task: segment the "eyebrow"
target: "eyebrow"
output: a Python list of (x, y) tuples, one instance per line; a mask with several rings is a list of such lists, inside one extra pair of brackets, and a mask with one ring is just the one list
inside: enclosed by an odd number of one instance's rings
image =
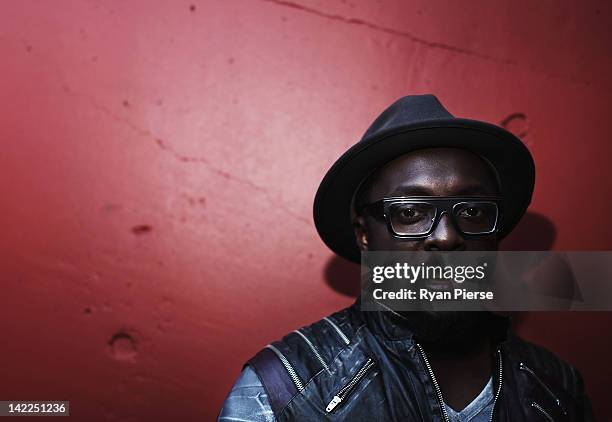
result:
[[(422, 185), (400, 185), (391, 194), (390, 196), (435, 196), (430, 188)], [(487, 189), (481, 184), (472, 184), (462, 187), (453, 193), (454, 196), (484, 196), (494, 194), (497, 192), (492, 192)]]

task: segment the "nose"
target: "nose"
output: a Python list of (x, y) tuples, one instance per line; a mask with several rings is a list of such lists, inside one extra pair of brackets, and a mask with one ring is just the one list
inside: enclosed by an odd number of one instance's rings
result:
[(465, 241), (463, 237), (452, 222), (451, 217), (446, 211), (441, 216), (436, 226), (433, 231), (424, 241), (423, 245), (425, 250), (436, 251), (444, 251), (465, 250)]

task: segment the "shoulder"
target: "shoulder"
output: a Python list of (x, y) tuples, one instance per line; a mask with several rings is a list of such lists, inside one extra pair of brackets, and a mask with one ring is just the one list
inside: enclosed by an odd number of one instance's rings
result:
[(274, 415), (268, 399), (267, 394), (257, 375), (249, 366), (245, 366), (224, 402), (223, 406), (217, 420), (219, 422), (239, 420), (253, 422), (275, 422), (276, 419)]
[(323, 371), (329, 371), (335, 359), (343, 350), (349, 346), (363, 324), (352, 306), (327, 316), (311, 324), (297, 329), (287, 334), (280, 339), (269, 344), (252, 357), (247, 363), (254, 370), (261, 381), (266, 391), (273, 409), (276, 413), (280, 412), (294, 397), (301, 393), (312, 380)]

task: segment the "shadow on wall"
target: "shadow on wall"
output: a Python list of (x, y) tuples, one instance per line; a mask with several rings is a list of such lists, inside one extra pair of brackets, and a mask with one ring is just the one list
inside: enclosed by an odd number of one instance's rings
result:
[[(516, 251), (521, 250), (543, 251), (552, 249), (556, 236), (556, 230), (554, 225), (551, 220), (540, 214), (527, 212), (524, 216), (519, 225), (501, 242), (500, 250), (512, 250)], [(324, 277), (326, 284), (335, 291), (343, 295), (356, 298), (360, 293), (360, 266), (337, 256), (333, 255), (328, 261), (325, 268)]]
[(543, 251), (550, 250), (554, 244), (557, 232), (553, 222), (546, 217), (540, 214), (531, 212), (527, 212), (517, 226), (500, 244), (500, 250), (517, 251), (523, 250), (526, 251)]

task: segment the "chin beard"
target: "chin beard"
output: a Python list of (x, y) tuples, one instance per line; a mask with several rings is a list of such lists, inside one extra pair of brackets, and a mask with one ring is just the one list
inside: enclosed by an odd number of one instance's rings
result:
[(415, 340), (430, 349), (454, 354), (463, 353), (468, 353), (474, 349), (481, 346), (484, 341), (493, 340), (496, 336), (506, 334), (500, 332), (504, 318), (487, 311), (469, 312), (448, 311), (442, 312), (422, 311), (420, 312), (402, 312), (403, 319), (402, 324), (406, 324), (413, 332)]

